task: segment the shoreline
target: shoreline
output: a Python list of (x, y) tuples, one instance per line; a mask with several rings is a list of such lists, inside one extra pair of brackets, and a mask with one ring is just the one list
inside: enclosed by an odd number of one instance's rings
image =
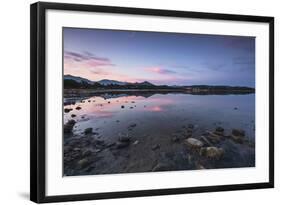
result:
[(256, 93), (252, 91), (242, 90), (226, 90), (206, 91), (192, 91), (185, 89), (65, 89), (63, 90), (64, 96), (64, 97), (68, 97), (70, 95), (90, 95), (94, 94), (115, 93), (125, 93), (129, 94), (140, 93), (160, 93), (158, 94), (164, 93), (168, 94), (169, 93), (180, 93), (184, 94), (201, 95), (236, 95), (254, 94)]

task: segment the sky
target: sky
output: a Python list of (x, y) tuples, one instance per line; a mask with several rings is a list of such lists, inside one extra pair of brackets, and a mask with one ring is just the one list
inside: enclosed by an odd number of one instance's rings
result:
[(95, 81), (106, 79), (130, 82), (137, 82), (148, 81), (157, 85), (217, 85), (246, 86), (255, 87), (255, 37), (216, 35), (198, 34), (155, 32), (132, 31), (74, 28), (63, 28), (64, 46), (64, 75), (68, 74), (83, 77)]

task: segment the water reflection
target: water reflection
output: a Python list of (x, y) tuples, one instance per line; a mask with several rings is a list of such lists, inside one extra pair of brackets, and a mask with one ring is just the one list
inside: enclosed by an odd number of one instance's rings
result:
[[(189, 122), (198, 124), (202, 127), (210, 129), (217, 124), (223, 125), (226, 129), (236, 127), (245, 129), (249, 135), (254, 136), (254, 128), (253, 130), (255, 116), (254, 112), (255, 104), (255, 94), (245, 95), (200, 95), (178, 94), (156, 94), (148, 96), (141, 96), (121, 94), (112, 96), (106, 93), (106, 96), (95, 96), (84, 98), (76, 98), (74, 103), (64, 107), (74, 109), (68, 113), (64, 113), (64, 122), (74, 118), (77, 122), (74, 132), (79, 133), (85, 128), (89, 127), (107, 130), (108, 127), (112, 127), (120, 132), (131, 123), (139, 123), (139, 128), (144, 132), (159, 132), (159, 127), (167, 126), (171, 128), (175, 127), (182, 126)], [(112, 133), (107, 132), (107, 137), (116, 132), (111, 129)], [(155, 124), (155, 122), (161, 122), (161, 126)], [(66, 102), (73, 99), (69, 99), (65, 98)], [(82, 107), (77, 111), (76, 107)], [(120, 122), (116, 127), (116, 121)]]

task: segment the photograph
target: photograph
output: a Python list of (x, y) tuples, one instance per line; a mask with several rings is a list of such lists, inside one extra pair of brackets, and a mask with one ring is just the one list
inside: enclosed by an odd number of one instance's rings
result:
[(63, 48), (62, 52), (63, 60), (63, 106), (62, 110), (63, 124), (63, 176), (71, 176), (170, 171), (191, 171), (209, 169), (247, 168), (255, 166), (255, 36), (218, 35), (210, 34), (162, 32), (63, 27), (62, 33), (63, 39)]

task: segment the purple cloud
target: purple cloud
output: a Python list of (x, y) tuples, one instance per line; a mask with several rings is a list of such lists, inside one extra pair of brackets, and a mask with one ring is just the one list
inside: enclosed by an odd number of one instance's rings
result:
[(64, 51), (64, 59), (67, 60), (84, 63), (86, 63), (93, 67), (102, 66), (114, 66), (116, 65), (112, 63), (110, 59), (102, 57), (99, 57), (91, 53), (86, 51), (86, 52), (81, 53), (69, 51)]

